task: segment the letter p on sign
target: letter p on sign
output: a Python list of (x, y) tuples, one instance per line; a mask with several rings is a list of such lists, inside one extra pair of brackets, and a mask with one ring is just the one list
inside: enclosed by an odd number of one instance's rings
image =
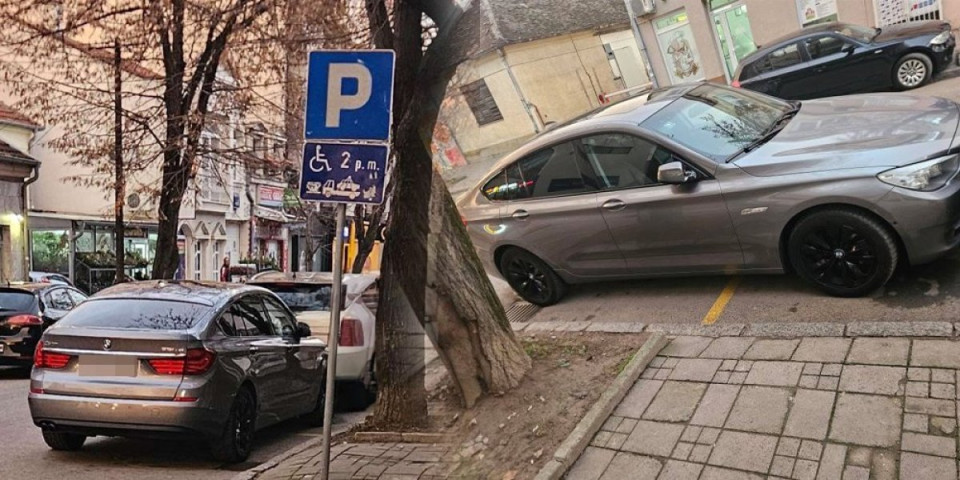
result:
[(315, 51), (309, 53), (307, 99), (305, 126), (305, 140), (388, 140), (391, 120), (394, 61), (394, 52), (381, 50), (356, 50), (352, 51)]

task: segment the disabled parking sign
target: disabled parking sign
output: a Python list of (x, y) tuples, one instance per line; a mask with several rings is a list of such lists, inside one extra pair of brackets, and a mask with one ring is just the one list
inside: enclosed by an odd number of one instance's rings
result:
[(383, 145), (324, 142), (322, 143), (307, 143), (304, 148), (300, 188), (300, 197), (305, 200), (369, 204), (379, 204), (383, 202), (383, 187), (388, 155), (388, 147)]
[(381, 204), (383, 200), (391, 122), (395, 55), (392, 50), (334, 50), (309, 52), (305, 125), (305, 141), (301, 170), (300, 195), (301, 199), (325, 202)]

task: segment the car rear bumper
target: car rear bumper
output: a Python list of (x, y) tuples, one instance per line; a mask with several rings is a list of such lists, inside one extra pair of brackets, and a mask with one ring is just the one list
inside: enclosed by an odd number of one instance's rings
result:
[(956, 179), (943, 188), (932, 192), (920, 192), (897, 188), (890, 191), (881, 201), (881, 206), (890, 212), (908, 255), (911, 264), (918, 265), (930, 262), (946, 254), (960, 245), (960, 182)]
[(336, 381), (355, 381), (362, 380), (368, 366), (368, 359), (369, 357), (367, 349), (363, 347), (338, 347), (336, 373)]
[(223, 413), (215, 409), (201, 406), (196, 402), (184, 402), (83, 397), (40, 393), (29, 393), (28, 402), (34, 424), (42, 428), (81, 433), (88, 435), (127, 436), (140, 436), (199, 435), (211, 437), (220, 434)]
[(37, 339), (30, 335), (19, 334), (11, 336), (0, 336), (0, 365), (22, 365), (31, 363), (36, 345)]

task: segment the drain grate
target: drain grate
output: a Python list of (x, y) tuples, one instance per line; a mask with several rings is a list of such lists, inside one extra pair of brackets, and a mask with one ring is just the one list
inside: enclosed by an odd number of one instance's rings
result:
[(508, 320), (512, 323), (522, 323), (527, 321), (535, 315), (540, 309), (538, 306), (524, 301), (520, 301), (513, 304), (506, 313)]

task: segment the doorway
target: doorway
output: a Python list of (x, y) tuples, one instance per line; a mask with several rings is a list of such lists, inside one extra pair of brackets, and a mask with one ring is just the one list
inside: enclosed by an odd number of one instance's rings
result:
[(698, 50), (685, 8), (678, 11), (653, 20), (659, 46), (672, 84), (676, 84), (704, 80), (704, 74)]
[(745, 57), (757, 49), (753, 37), (746, 6), (742, 1), (730, 2), (721, 1), (711, 1), (711, 7), (720, 4), (726, 4), (712, 10), (715, 34), (723, 61), (726, 77), (728, 81), (732, 80), (740, 61)]

